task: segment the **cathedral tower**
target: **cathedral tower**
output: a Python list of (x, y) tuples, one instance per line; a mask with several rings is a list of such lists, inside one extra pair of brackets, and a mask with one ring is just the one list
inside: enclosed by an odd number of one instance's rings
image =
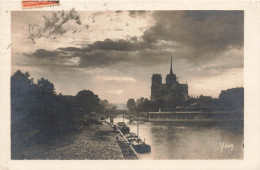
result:
[(152, 75), (152, 79), (151, 94), (151, 101), (154, 101), (160, 99), (160, 89), (162, 85), (162, 78), (160, 74), (154, 74)]
[(176, 76), (173, 72), (172, 67), (172, 57), (171, 59), (170, 68), (170, 72), (166, 77), (166, 82), (164, 85), (162, 82), (162, 76), (159, 74), (154, 74), (152, 75), (151, 90), (151, 95), (150, 100), (153, 101), (157, 101), (161, 99), (168, 102), (183, 102), (189, 99), (188, 90), (188, 84), (181, 84), (177, 81)]
[(173, 74), (172, 67), (172, 56), (171, 59), (170, 72), (171, 73), (167, 75), (166, 78), (166, 83), (167, 85), (171, 85), (175, 83), (176, 83), (176, 76), (177, 75)]

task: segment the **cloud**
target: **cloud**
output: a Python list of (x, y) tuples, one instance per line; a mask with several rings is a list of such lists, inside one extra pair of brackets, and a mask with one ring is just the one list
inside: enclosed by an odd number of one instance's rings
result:
[(200, 68), (202, 71), (211, 72), (209, 71), (225, 72), (226, 70), (233, 69), (240, 69), (244, 67), (243, 56), (243, 52), (245, 52), (241, 49), (234, 49), (227, 51), (223, 53), (221, 57), (219, 57), (213, 62), (207, 64)]
[[(172, 53), (174, 64), (184, 61), (198, 67), (206, 69), (210, 62), (217, 61), (218, 65), (212, 65), (212, 68), (226, 69), (236, 67), (241, 67), (243, 64), (243, 34), (243, 11), (156, 11), (152, 14), (155, 20), (155, 25), (147, 29), (141, 37), (131, 37), (127, 39), (120, 39), (114, 40), (110, 39), (106, 39), (102, 41), (98, 41), (85, 45), (85, 47), (69, 47), (61, 48), (51, 51), (40, 49), (31, 54), (25, 54), (28, 56), (34, 57), (40, 60), (44, 59), (49, 60), (50, 64), (67, 65), (65, 66), (92, 68), (115, 67), (119, 65), (136, 66), (154, 66), (167, 63)], [(241, 61), (233, 65), (224, 65), (228, 58), (232, 58), (232, 55), (237, 55), (236, 60)], [(131, 14), (143, 14), (143, 11), (130, 11)], [(72, 63), (73, 60), (77, 62)], [(228, 54), (226, 53), (233, 50)]]
[(107, 39), (103, 41), (97, 41), (92, 44), (88, 45), (88, 49), (98, 49), (105, 50), (126, 51), (130, 51), (143, 50), (145, 48), (144, 43), (136, 41), (122, 40), (124, 39), (116, 40)]
[(56, 50), (51, 51), (43, 49), (39, 49), (32, 53), (33, 54), (24, 53), (23, 55), (30, 58), (30, 60), (27, 60), (27, 65), (40, 65), (57, 66), (74, 67), (79, 65), (80, 63), (80, 58), (76, 56), (71, 56), (69, 52)]
[[(12, 71), (19, 69), (31, 72), (34, 78), (46, 77), (55, 84), (57, 91), (66, 94), (74, 94), (83, 89), (90, 89), (100, 96), (114, 102), (126, 102), (128, 98), (149, 97), (150, 93), (151, 77), (152, 73), (157, 73), (162, 74), (163, 80), (169, 71), (171, 53), (173, 57), (173, 71), (179, 77), (178, 80), (181, 83), (188, 81), (190, 94), (202, 94), (208, 89), (212, 89), (212, 93), (205, 93), (217, 95), (221, 89), (229, 88), (234, 86), (243, 85), (243, 57), (244, 53), (243, 48), (243, 11), (148, 11), (145, 13), (133, 11), (113, 12), (119, 18), (113, 18), (113, 22), (118, 22), (117, 26), (109, 21), (112, 16), (99, 15), (95, 18), (88, 13), (80, 12), (79, 13), (83, 22), (80, 27), (73, 19), (63, 23), (60, 30), (58, 26), (56, 31), (57, 40), (48, 41), (49, 27), (35, 45), (30, 44), (26, 46), (26, 41), (21, 41), (12, 46)], [(45, 28), (45, 23), (39, 20), (44, 14), (39, 15), (38, 12), (25, 15), (16, 14), (16, 20), (12, 23), (25, 22), (23, 18), (27, 19), (27, 23), (33, 23), (34, 30), (32, 38), (38, 38), (37, 23), (41, 28)], [(19, 29), (13, 30), (20, 25), (13, 25), (12, 31), (13, 38), (12, 43), (18, 39), (16, 33), (22, 34)], [(78, 34), (76, 33), (72, 36), (70, 26), (74, 28), (81, 28), (82, 32)], [(56, 17), (49, 16), (48, 19), (54, 21)], [(61, 37), (62, 29), (68, 30)], [(124, 28), (123, 32), (116, 32), (117, 29)], [(78, 36), (80, 38), (73, 41), (69, 40)], [(131, 25), (131, 34), (128, 33), (130, 29), (126, 25)], [(104, 31), (104, 36), (100, 36), (102, 28)], [(64, 14), (56, 12), (58, 17)], [(22, 56), (23, 49), (28, 49)], [(90, 24), (96, 19), (95, 25)], [(106, 18), (109, 22), (104, 22)], [(61, 24), (63, 20), (62, 21), (55, 24)], [(197, 83), (202, 81), (206, 83)], [(34, 21), (30, 18), (34, 17)], [(100, 28), (96, 25), (100, 24)], [(15, 52), (13, 48), (17, 49)]]
[[(38, 63), (36, 64), (61, 65), (66, 62), (66, 67), (70, 65), (74, 67), (96, 68), (111, 67), (121, 65), (136, 66), (134, 65), (145, 66), (151, 66), (159, 64), (164, 62), (170, 58), (169, 52), (162, 50), (158, 51), (155, 45), (154, 49), (143, 47), (146, 45), (138, 45), (127, 40), (128, 41), (119, 40), (121, 41), (104, 40), (106, 41), (100, 41), (89, 45), (88, 47), (84, 48), (71, 47), (61, 48), (52, 51), (43, 49), (39, 49), (34, 52), (30, 54), (26, 53), (23, 55), (33, 59)], [(77, 58), (78, 64), (76, 65), (72, 64), (68, 64), (71, 60), (71, 58)], [(34, 62), (30, 64), (35, 64)]]
[(216, 57), (215, 54), (219, 54), (223, 52), (232, 48), (238, 48), (238, 49), (243, 47), (244, 25), (244, 16), (243, 11), (159, 11), (152, 13), (157, 23), (152, 27), (145, 31), (142, 37), (146, 42), (156, 42), (160, 40), (173, 41), (177, 42), (181, 44), (188, 47), (190, 51), (190, 55), (189, 60), (198, 60), (212, 57)]
[(61, 52), (57, 51), (51, 51), (43, 49), (39, 49), (34, 52), (35, 53), (29, 54), (24, 54), (31, 57), (40, 58), (38, 59), (49, 58), (54, 58), (60, 55)]
[(97, 41), (91, 44), (88, 44), (86, 48), (79, 48), (73, 47), (59, 48), (59, 50), (66, 51), (75, 51), (88, 52), (96, 50), (100, 50), (115, 51), (136, 51), (143, 50), (145, 49), (147, 44), (143, 43), (144, 42), (137, 41), (136, 37), (134, 37), (129, 40), (125, 40), (121, 39), (117, 40), (106, 39), (103, 41)]

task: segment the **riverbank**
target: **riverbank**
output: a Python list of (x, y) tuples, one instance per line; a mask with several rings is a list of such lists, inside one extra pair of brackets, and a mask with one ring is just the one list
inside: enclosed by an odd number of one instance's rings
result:
[(58, 132), (54, 130), (52, 131), (39, 132), (35, 134), (31, 132), (30, 132), (23, 134), (18, 138), (19, 137), (15, 138), (12, 139), (11, 152), (11, 159), (14, 160), (32, 159), (34, 156), (44, 152), (50, 151), (59, 148), (72, 144), (77, 138), (80, 132), (76, 131)]
[(17, 154), (24, 155), (15, 159), (22, 159), (45, 160), (119, 160), (128, 159), (126, 160), (138, 159), (137, 155), (132, 151), (128, 143), (126, 143), (122, 137), (118, 132), (114, 132), (113, 128), (107, 122), (103, 122), (99, 124), (90, 124), (85, 126), (80, 130), (74, 133), (67, 134), (58, 140), (54, 143), (48, 143), (36, 144), (22, 148), (21, 147), (18, 154), (18, 150), (14, 151)]
[[(127, 140), (122, 133), (122, 131), (121, 133), (118, 129), (118, 127), (116, 131), (119, 135), (120, 134), (120, 136), (118, 136), (117, 142), (118, 144), (121, 149), (122, 153), (124, 157), (124, 159), (131, 160), (138, 160), (139, 158), (138, 154), (137, 153)], [(105, 121), (103, 122), (106, 122), (112, 129), (114, 125), (113, 123), (109, 123)]]
[(83, 128), (78, 135), (77, 139), (71, 144), (57, 149), (42, 153), (36, 155), (31, 159), (48, 159), (53, 160), (57, 159), (62, 160), (85, 160), (83, 159), (92, 160), (106, 160), (110, 159), (115, 160), (120, 160), (124, 159), (123, 155), (115, 137), (120, 136), (112, 130), (106, 123), (101, 124), (103, 125), (98, 125), (94, 124), (87, 126), (83, 127)]

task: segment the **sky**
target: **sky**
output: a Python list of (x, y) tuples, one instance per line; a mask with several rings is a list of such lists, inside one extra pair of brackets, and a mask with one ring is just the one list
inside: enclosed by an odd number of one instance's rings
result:
[(166, 75), (170, 73), (170, 61), (172, 55), (173, 65), (173, 72), (177, 75), (179, 83), (187, 83), (189, 88), (189, 94), (197, 96), (201, 94), (218, 98), (219, 93), (223, 90), (235, 87), (243, 87), (244, 59), (244, 11), (114, 11), (78, 11), (72, 9), (68, 11), (12, 11), (11, 16), (11, 54), (12, 74), (18, 69), (29, 73), (36, 83), (39, 78), (43, 77), (54, 83), (56, 92), (65, 95), (75, 95), (82, 90), (91, 90), (102, 99), (106, 99), (111, 103), (126, 103), (129, 98), (136, 99), (142, 97), (150, 98), (151, 86), (151, 77), (153, 73), (161, 73), (164, 84)]

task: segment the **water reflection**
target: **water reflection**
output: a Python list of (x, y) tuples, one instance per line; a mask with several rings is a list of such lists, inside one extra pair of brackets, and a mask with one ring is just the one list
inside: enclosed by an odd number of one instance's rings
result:
[[(220, 124), (189, 122), (190, 123), (167, 122), (139, 122), (139, 135), (142, 140), (151, 145), (152, 149), (151, 153), (143, 154), (140, 155), (141, 159), (243, 159), (243, 123), (218, 123)], [(133, 133), (137, 133), (137, 121), (130, 122), (125, 115), (124, 121)], [(221, 145), (219, 145), (224, 143), (227, 144), (233, 144), (234, 148), (223, 148), (221, 153)], [(123, 115), (117, 115), (114, 119), (114, 123), (123, 121)]]

